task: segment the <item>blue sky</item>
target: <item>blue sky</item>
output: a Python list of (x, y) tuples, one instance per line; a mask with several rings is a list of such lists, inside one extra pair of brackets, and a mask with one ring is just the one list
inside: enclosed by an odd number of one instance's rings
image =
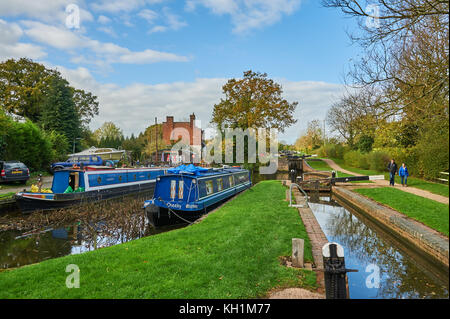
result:
[[(345, 18), (340, 11), (321, 7), (320, 1), (302, 0), (101, 0), (96, 1), (70, 0), (14, 1), (0, 0), (0, 60), (25, 56), (59, 70), (75, 86), (91, 91), (99, 97), (101, 114), (92, 121), (91, 128), (95, 129), (105, 121), (115, 121), (126, 134), (138, 133), (153, 122), (156, 115), (161, 122), (168, 115), (174, 115), (176, 120), (186, 119), (190, 113), (195, 112), (205, 128), (210, 120), (213, 106), (221, 98), (221, 87), (227, 79), (241, 77), (243, 72), (249, 69), (266, 73), (282, 85), (288, 100), (300, 102), (295, 115), (299, 122), (279, 137), (292, 143), (306, 127), (306, 122), (316, 118), (323, 121), (327, 110), (343, 91), (342, 78), (350, 60), (359, 54), (359, 48), (350, 44), (346, 31), (356, 28), (356, 22)], [(65, 8), (74, 3), (80, 15), (79, 28), (67, 23), (77, 12)]]

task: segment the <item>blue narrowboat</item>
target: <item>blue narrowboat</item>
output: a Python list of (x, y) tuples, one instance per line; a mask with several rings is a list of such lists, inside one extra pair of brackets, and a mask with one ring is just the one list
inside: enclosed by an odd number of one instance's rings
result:
[(145, 201), (144, 206), (149, 222), (155, 227), (170, 224), (185, 222), (190, 222), (195, 220), (227, 199), (252, 186), (250, 173), (247, 169), (235, 168), (209, 169), (198, 167), (191, 164), (188, 166), (182, 166), (168, 170), (166, 175), (157, 178), (153, 199)]
[(72, 168), (60, 170), (55, 172), (53, 179), (51, 191), (43, 192), (20, 192), (15, 195), (16, 202), (23, 213), (27, 213), (39, 210), (47, 210), (67, 207), (87, 202), (97, 201), (136, 193), (153, 192), (155, 187), (156, 179), (159, 175), (164, 175), (167, 169), (159, 168), (125, 168), (119, 169), (104, 167), (86, 167), (82, 168)]

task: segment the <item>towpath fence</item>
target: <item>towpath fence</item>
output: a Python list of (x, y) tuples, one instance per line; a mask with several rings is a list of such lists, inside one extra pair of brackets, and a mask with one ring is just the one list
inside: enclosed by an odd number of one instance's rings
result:
[(449, 172), (440, 172), (440, 176), (442, 177), (438, 178), (439, 181), (444, 182), (448, 184), (449, 182)]

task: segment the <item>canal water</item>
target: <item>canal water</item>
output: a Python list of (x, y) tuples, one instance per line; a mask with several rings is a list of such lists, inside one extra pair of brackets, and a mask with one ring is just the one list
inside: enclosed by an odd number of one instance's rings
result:
[(349, 289), (350, 299), (388, 299), (449, 298), (449, 278), (448, 269), (435, 264), (420, 256), (415, 252), (405, 247), (394, 238), (363, 217), (342, 207), (328, 197), (320, 197), (320, 203), (309, 203), (313, 212), (329, 242), (336, 242), (344, 247), (346, 268), (359, 270), (348, 274)]

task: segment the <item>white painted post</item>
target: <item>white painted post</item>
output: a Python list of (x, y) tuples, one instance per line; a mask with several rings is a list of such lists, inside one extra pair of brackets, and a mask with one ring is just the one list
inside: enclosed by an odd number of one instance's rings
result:
[(304, 240), (299, 238), (292, 238), (292, 265), (293, 267), (302, 268), (304, 267)]

